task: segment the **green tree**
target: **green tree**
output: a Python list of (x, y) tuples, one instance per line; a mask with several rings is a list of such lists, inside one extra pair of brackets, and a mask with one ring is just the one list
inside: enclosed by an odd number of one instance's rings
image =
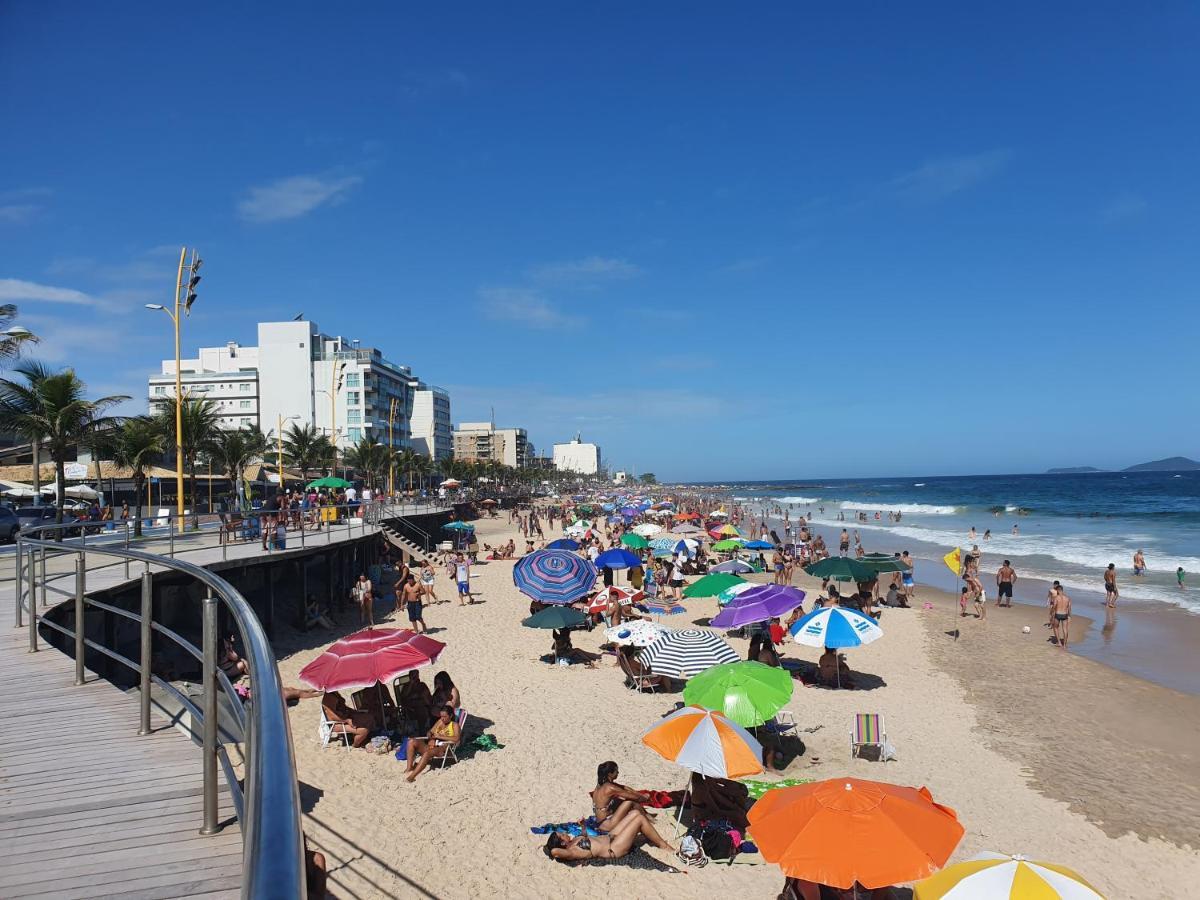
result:
[(396, 455), (396, 467), (402, 478), (407, 481), (407, 488), (410, 493), (413, 488), (413, 478), (418, 475), (421, 462), (425, 457), (410, 448), (405, 448)]
[(40, 339), (31, 332), (20, 327), (14, 328), (13, 324), (17, 316), (17, 306), (13, 304), (1, 304), (0, 309), (0, 332), (13, 332), (4, 336), (0, 341), (0, 362), (12, 361), (19, 357), (26, 344), (38, 343)]
[(655, 474), (651, 472), (647, 472), (638, 477), (641, 483), (650, 485), (657, 484), (657, 480)]
[(112, 454), (117, 465), (132, 469), (135, 494), (134, 534), (139, 538), (142, 534), (142, 507), (146, 477), (145, 468), (166, 450), (166, 442), (158, 422), (147, 416), (139, 416), (127, 420), (112, 433)]
[[(192, 511), (192, 529), (199, 529), (197, 497), (197, 463), (202, 453), (207, 451), (211, 442), (219, 430), (220, 415), (216, 403), (206, 398), (184, 398), (180, 410), (180, 419), (184, 463), (190, 480), (190, 500)], [(155, 417), (155, 421), (164, 437), (166, 452), (174, 454), (176, 450), (175, 441), (176, 433), (175, 404), (164, 405)]]
[(268, 447), (268, 440), (259, 427), (247, 426), (237, 430), (219, 430), (208, 444), (208, 451), (214, 462), (220, 466), (231, 480), (241, 508), (245, 509), (247, 505), (243, 483), (245, 469), (252, 463), (262, 458)]
[(327, 435), (311, 425), (300, 425), (293, 423), (284, 434), (283, 445), (283, 455), (286, 464), (300, 470), (306, 485), (309, 480), (309, 473), (314, 470), (324, 469), (331, 465), (333, 449)]
[(368, 487), (374, 487), (376, 480), (382, 472), (386, 471), (388, 460), (388, 449), (373, 436), (359, 438), (359, 441), (344, 454), (344, 461), (346, 465), (362, 473), (365, 477)]
[(71, 369), (56, 373), (31, 360), (19, 366), (14, 371), (24, 380), (0, 379), (0, 427), (16, 433), (32, 442), (36, 441), (47, 450), (53, 461), (59, 488), (56, 500), (56, 522), (61, 524), (65, 494), (65, 465), (68, 458), (87, 438), (92, 429), (107, 427), (117, 420), (105, 415), (106, 411), (130, 398), (124, 395), (116, 395), (90, 400), (85, 396), (86, 386)]

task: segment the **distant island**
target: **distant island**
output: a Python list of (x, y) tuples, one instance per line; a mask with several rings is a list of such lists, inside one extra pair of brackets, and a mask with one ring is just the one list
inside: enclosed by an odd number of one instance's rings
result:
[(1047, 470), (1047, 474), (1082, 474), (1103, 472), (1104, 470), (1089, 466), (1074, 467), (1052, 468)]
[(1162, 472), (1195, 471), (1200, 470), (1200, 462), (1181, 456), (1176, 456), (1128, 467), (1121, 471), (1128, 472)]

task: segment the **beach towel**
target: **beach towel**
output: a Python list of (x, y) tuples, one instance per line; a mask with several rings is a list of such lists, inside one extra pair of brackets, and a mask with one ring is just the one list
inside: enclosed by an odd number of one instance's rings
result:
[(811, 783), (813, 779), (805, 778), (792, 778), (776, 781), (744, 780), (740, 783), (746, 787), (750, 797), (756, 800), (760, 799), (766, 792), (772, 789), (794, 786), (802, 784)]
[[(579, 822), (567, 822), (558, 824), (550, 823), (541, 826), (531, 827), (531, 834), (547, 835), (553, 832), (564, 832), (573, 837), (579, 837), (582, 832)], [(600, 834), (595, 816), (589, 816), (585, 821), (589, 836), (596, 836)]]
[(471, 758), (478, 753), (504, 749), (504, 745), (499, 743), (493, 735), (485, 733), (477, 736), (471, 740), (462, 744), (457, 751), (457, 756), (460, 761)]
[(679, 805), (682, 801), (684, 791), (676, 791), (670, 792), (658, 790), (649, 790), (644, 792), (649, 798), (643, 805), (650, 808), (661, 809), (667, 808)]

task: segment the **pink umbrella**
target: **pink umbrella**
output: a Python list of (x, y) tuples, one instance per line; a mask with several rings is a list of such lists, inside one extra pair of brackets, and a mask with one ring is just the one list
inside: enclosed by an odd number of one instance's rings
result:
[(316, 659), (301, 670), (298, 679), (315, 689), (325, 691), (353, 690), (390, 682), (400, 675), (435, 662), (446, 645), (408, 629), (368, 628), (349, 635), (331, 645)]

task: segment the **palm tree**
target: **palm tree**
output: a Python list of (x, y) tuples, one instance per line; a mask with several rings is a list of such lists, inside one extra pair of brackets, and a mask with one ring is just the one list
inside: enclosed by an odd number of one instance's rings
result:
[(35, 334), (21, 327), (12, 327), (17, 315), (17, 306), (13, 304), (2, 304), (0, 308), (0, 332), (4, 335), (0, 342), (0, 362), (15, 360), (22, 351), (24, 344), (29, 343), (38, 343), (40, 339)]
[(423, 459), (423, 457), (410, 448), (406, 448), (397, 453), (396, 464), (401, 476), (407, 478), (407, 489), (411, 493), (413, 485), (412, 484), (413, 476), (417, 473), (418, 460)]
[(223, 468), (233, 483), (235, 494), (241, 508), (247, 507), (243, 487), (243, 477), (246, 467), (256, 460), (261, 458), (267, 449), (269, 442), (259, 427), (247, 426), (237, 430), (219, 430), (209, 442), (207, 450), (214, 462)]
[(18, 366), (15, 371), (25, 382), (0, 378), (0, 426), (46, 448), (54, 463), (59, 488), (56, 500), (56, 523), (61, 524), (65, 494), (65, 466), (67, 459), (87, 437), (91, 430), (107, 427), (117, 420), (103, 415), (107, 410), (130, 398), (124, 395), (115, 395), (89, 400), (85, 396), (86, 386), (70, 368), (54, 374), (39, 363), (30, 361)]
[(114, 459), (119, 466), (132, 468), (135, 491), (135, 504), (134, 532), (139, 538), (142, 534), (142, 506), (146, 477), (145, 468), (155, 458), (165, 451), (166, 442), (158, 422), (147, 416), (140, 416), (128, 419), (113, 434), (112, 450)]
[(359, 439), (357, 443), (344, 454), (344, 464), (361, 472), (365, 475), (369, 487), (374, 487), (375, 478), (382, 472), (386, 470), (388, 453), (386, 447), (373, 436), (368, 436)]
[(328, 466), (332, 453), (332, 446), (327, 435), (311, 425), (298, 425), (293, 423), (285, 433), (283, 439), (283, 454), (285, 463), (300, 470), (304, 481), (308, 483), (310, 471)]
[[(190, 481), (190, 499), (192, 511), (192, 529), (199, 529), (196, 472), (198, 459), (208, 446), (219, 429), (220, 414), (214, 401), (204, 398), (184, 398), (180, 410), (180, 430), (182, 438), (183, 457)], [(155, 420), (164, 436), (167, 452), (174, 454), (176, 441), (175, 403), (168, 406), (164, 405)]]

